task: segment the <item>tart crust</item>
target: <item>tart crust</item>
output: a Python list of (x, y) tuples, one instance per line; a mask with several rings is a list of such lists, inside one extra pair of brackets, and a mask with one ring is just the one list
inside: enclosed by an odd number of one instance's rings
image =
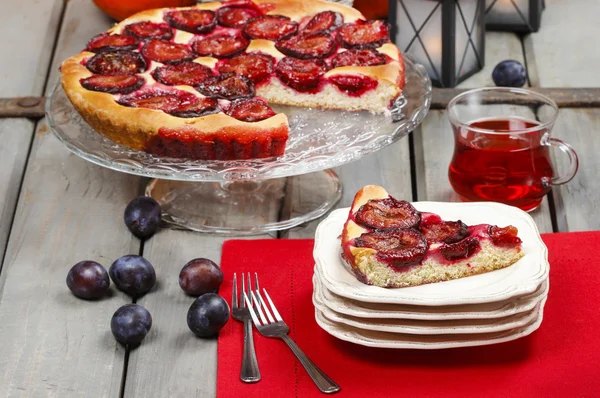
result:
[[(241, 121), (222, 113), (189, 118), (176, 117), (159, 110), (123, 106), (117, 103), (119, 95), (87, 90), (79, 82), (93, 74), (83, 64), (95, 53), (84, 51), (62, 62), (61, 68), (62, 77), (61, 82), (67, 96), (85, 121), (96, 131), (115, 142), (132, 148), (167, 156), (203, 159), (240, 159), (278, 156), (283, 154), (289, 130), (287, 117), (282, 113), (258, 122)], [(385, 112), (390, 104), (401, 92), (404, 82), (404, 64), (398, 48), (391, 43), (386, 43), (376, 50), (390, 57), (390, 62), (384, 65), (364, 67), (340, 67), (328, 71), (324, 77), (342, 74), (367, 76), (379, 82), (378, 88), (368, 97), (373, 99), (366, 102), (342, 93), (339, 89), (331, 95), (333, 85), (329, 83), (328, 98), (320, 98), (319, 94), (295, 93), (273, 76), (273, 84), (266, 82), (256, 87), (257, 95), (269, 103), (302, 106), (318, 106), (326, 108), (355, 110), (364, 109), (376, 112)], [(364, 18), (361, 13), (353, 8), (320, 0), (254, 0), (254, 4), (272, 7), (267, 13), (287, 16), (298, 23), (304, 18), (322, 11), (331, 10), (342, 13), (345, 23)], [(122, 21), (106, 32), (110, 34), (120, 34), (126, 25), (140, 21), (163, 22), (164, 9), (154, 9), (141, 12)], [(246, 52), (259, 51), (271, 55), (277, 60), (285, 57), (275, 47), (273, 42), (266, 40), (252, 40)], [(150, 73), (161, 63), (149, 62), (149, 69), (140, 75), (144, 77), (148, 86), (156, 83)], [(219, 2), (199, 4), (181, 9), (200, 9), (215, 10), (223, 5)], [(178, 43), (187, 43), (194, 35), (190, 33), (176, 30), (174, 41)], [(218, 60), (211, 57), (199, 57), (193, 61), (213, 68)], [(183, 90), (202, 98), (196, 90), (189, 86), (174, 86), (175, 90)]]

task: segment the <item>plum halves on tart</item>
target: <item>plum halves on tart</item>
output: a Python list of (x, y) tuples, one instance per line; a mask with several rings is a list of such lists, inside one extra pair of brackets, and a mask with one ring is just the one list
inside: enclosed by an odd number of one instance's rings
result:
[(364, 283), (384, 287), (405, 287), (450, 280), (483, 273), (507, 267), (518, 261), (523, 255), (517, 228), (511, 225), (504, 227), (486, 224), (468, 225), (459, 220), (445, 221), (435, 214), (417, 211), (408, 201), (400, 201), (390, 196), (383, 187), (369, 185), (359, 190), (355, 197), (342, 233), (342, 247), (344, 260), (351, 266), (358, 279)]

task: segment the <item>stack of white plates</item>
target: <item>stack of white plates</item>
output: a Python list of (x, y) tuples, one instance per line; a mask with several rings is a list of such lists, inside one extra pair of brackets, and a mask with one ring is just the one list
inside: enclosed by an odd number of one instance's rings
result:
[(418, 202), (414, 206), (419, 210), (436, 213), (446, 220), (461, 220), (470, 225), (486, 223), (503, 226), (511, 224), (518, 228), (525, 256), (510, 267), (483, 274), (450, 281), (405, 288), (387, 289), (360, 283), (342, 257), (340, 237), (349, 209), (336, 210), (320, 224), (316, 232), (314, 254), (315, 264), (313, 302), (315, 306), (317, 323), (326, 331), (337, 338), (366, 346), (392, 348), (434, 349), (486, 345), (514, 340), (530, 334), (540, 327), (549, 288), (547, 250), (531, 217), (519, 209), (495, 203), (452, 203)]

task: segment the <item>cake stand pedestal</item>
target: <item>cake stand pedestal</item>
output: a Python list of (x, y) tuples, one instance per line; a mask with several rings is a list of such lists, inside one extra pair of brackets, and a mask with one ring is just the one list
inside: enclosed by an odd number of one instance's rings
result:
[(152, 178), (146, 188), (145, 194), (156, 199), (162, 205), (164, 222), (174, 227), (197, 231), (237, 235), (261, 234), (290, 228), (320, 217), (333, 207), (341, 196), (342, 186), (337, 176), (331, 169), (375, 152), (409, 134), (424, 118), (430, 106), (432, 85), (424, 67), (415, 62), (409, 55), (405, 55), (405, 88), (388, 114), (378, 114), (277, 106), (273, 110), (287, 114), (290, 127), (290, 133), (284, 156), (276, 158), (228, 161), (163, 158), (116, 144), (93, 130), (81, 117), (71, 104), (58, 81), (46, 104), (46, 115), (52, 132), (70, 151), (91, 162), (118, 171)]
[[(266, 233), (290, 228), (320, 217), (333, 207), (341, 197), (341, 185), (337, 176), (331, 169), (298, 176), (252, 181), (211, 182), (200, 183), (196, 182), (153, 179), (147, 184), (145, 194), (154, 198), (160, 203), (163, 211), (163, 221), (175, 227), (197, 231), (241, 235), (248, 235)], [(303, 201), (300, 208), (294, 207), (294, 197), (298, 197), (298, 192), (303, 192), (303, 197), (310, 197), (310, 202)]]

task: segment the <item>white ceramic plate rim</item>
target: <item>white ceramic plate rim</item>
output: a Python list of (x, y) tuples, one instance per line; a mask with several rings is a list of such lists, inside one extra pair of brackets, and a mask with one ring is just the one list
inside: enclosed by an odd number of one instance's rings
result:
[[(544, 280), (537, 291), (529, 295), (521, 296), (498, 302), (478, 304), (466, 304), (454, 306), (422, 306), (398, 305), (398, 310), (384, 310), (365, 308), (354, 304), (355, 301), (337, 295), (326, 288), (321, 281), (319, 268), (315, 266), (314, 283), (318, 283), (321, 289), (322, 302), (329, 308), (338, 313), (360, 318), (401, 319), (431, 320), (476, 319), (495, 319), (523, 313), (531, 311), (549, 292), (549, 279)], [(383, 305), (390, 306), (395, 304), (371, 303), (365, 303), (371, 306)], [(493, 310), (484, 310), (483, 306), (496, 306)], [(324, 291), (328, 293), (330, 297), (324, 296)], [(331, 294), (336, 296), (331, 300)]]
[(323, 285), (331, 291), (341, 296), (364, 302), (436, 306), (441, 305), (472, 304), (502, 301), (517, 296), (529, 294), (535, 291), (546, 278), (549, 272), (548, 254), (535, 223), (529, 214), (517, 208), (492, 202), (458, 203), (432, 202), (414, 202), (413, 204), (418, 210), (436, 213), (446, 220), (455, 220), (460, 219), (469, 225), (485, 223), (503, 225), (511, 224), (516, 226), (523, 241), (524, 257), (509, 267), (487, 273), (449, 281), (404, 288), (384, 288), (364, 284), (357, 279), (341, 256), (341, 247), (340, 236), (349, 212), (349, 208), (335, 210), (324, 220), (317, 227), (313, 254), (315, 261), (321, 272)]
[(518, 328), (526, 325), (534, 321), (537, 317), (539, 310), (539, 304), (528, 312), (511, 316), (504, 318), (498, 318), (491, 320), (487, 323), (480, 322), (471, 325), (467, 324), (457, 325), (452, 323), (460, 320), (425, 321), (419, 320), (404, 320), (400, 319), (386, 320), (388, 323), (381, 323), (382, 319), (373, 318), (369, 319), (353, 318), (336, 312), (332, 310), (324, 304), (319, 287), (315, 286), (313, 293), (313, 304), (325, 317), (334, 322), (354, 327), (360, 329), (393, 333), (415, 334), (422, 335), (459, 334), (471, 334), (499, 332)]
[[(425, 335), (407, 335), (369, 331), (338, 324), (326, 318), (319, 310), (315, 308), (315, 316), (317, 324), (328, 333), (336, 338), (356, 344), (371, 347), (401, 349), (445, 349), (496, 344), (515, 340), (527, 336), (539, 328), (543, 319), (543, 309), (546, 299), (540, 303), (540, 308), (535, 320), (529, 324), (522, 327), (508, 331), (487, 334)], [(403, 339), (403, 336), (410, 336), (413, 340)], [(445, 342), (444, 337), (449, 337)], [(382, 337), (389, 336), (389, 338)]]

